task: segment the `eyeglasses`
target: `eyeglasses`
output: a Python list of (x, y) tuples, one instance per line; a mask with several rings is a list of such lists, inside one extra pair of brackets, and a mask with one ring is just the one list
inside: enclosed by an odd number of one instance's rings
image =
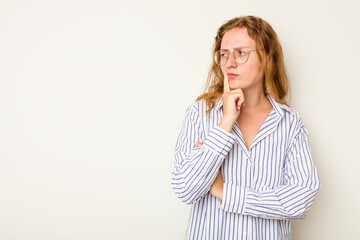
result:
[(244, 64), (248, 61), (250, 52), (260, 50), (264, 50), (262, 49), (256, 49), (250, 50), (243, 48), (234, 48), (233, 51), (225, 50), (218, 50), (214, 55), (214, 59), (215, 63), (221, 66), (224, 66), (227, 62), (232, 51), (235, 61), (239, 64)]

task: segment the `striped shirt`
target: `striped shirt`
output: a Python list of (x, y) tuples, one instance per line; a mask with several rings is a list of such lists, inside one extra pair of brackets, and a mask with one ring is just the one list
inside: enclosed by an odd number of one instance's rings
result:
[[(257, 134), (250, 148), (247, 148), (237, 123), (233, 126), (231, 134), (217, 126), (223, 117), (222, 100), (219, 100), (209, 114), (206, 114), (207, 107), (205, 101), (201, 100), (194, 103), (187, 109), (186, 114), (175, 148), (175, 162), (172, 177), (172, 186), (177, 196), (184, 202), (192, 205), (185, 239), (244, 239), (251, 240), (292, 239), (290, 220), (304, 218), (310, 207), (320, 186), (318, 175), (310, 153), (307, 131), (299, 114), (285, 105), (280, 104), (268, 96), (273, 108)], [(209, 191), (220, 169), (224, 180), (222, 202), (208, 192)], [(203, 143), (200, 147), (196, 146), (198, 141)]]

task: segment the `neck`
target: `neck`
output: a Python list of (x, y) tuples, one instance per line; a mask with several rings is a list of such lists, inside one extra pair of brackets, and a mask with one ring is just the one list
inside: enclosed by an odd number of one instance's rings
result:
[(255, 88), (243, 89), (244, 96), (245, 100), (245, 106), (242, 107), (242, 111), (254, 111), (263, 110), (264, 108), (268, 108), (270, 103), (266, 97), (262, 88), (263, 87), (259, 88)]

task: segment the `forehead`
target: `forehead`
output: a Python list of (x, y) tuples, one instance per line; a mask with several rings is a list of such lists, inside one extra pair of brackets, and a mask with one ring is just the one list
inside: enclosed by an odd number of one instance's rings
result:
[(235, 28), (228, 30), (224, 35), (221, 44), (221, 49), (232, 49), (238, 47), (242, 47), (255, 48), (256, 44), (254, 40), (248, 35), (248, 32), (246, 28)]

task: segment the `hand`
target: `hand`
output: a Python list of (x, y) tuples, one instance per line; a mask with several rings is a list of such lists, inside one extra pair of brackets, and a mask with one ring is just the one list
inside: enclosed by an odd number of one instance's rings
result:
[(194, 147), (197, 148), (201, 147), (202, 146), (202, 142), (198, 141), (197, 141)]
[(235, 122), (238, 118), (240, 114), (240, 110), (243, 104), (245, 106), (245, 102), (244, 95), (241, 89), (230, 90), (228, 77), (226, 71), (224, 74), (223, 72), (224, 78), (224, 91), (222, 96), (223, 102), (223, 117), (219, 125), (220, 127), (229, 132), (231, 132), (231, 130)]
[(222, 201), (223, 195), (223, 183), (224, 183), (222, 174), (220, 170), (219, 170), (218, 174), (210, 190), (210, 194), (211, 194), (217, 198), (221, 201)]

